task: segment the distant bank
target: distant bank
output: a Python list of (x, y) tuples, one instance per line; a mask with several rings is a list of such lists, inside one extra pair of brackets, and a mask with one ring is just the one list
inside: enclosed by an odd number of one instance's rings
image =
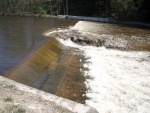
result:
[(4, 15), (5, 17), (5, 15), (16, 16), (26, 16), (31, 17), (29, 16), (34, 17), (40, 17), (53, 18), (68, 19), (78, 20), (81, 21), (79, 20), (84, 21), (91, 21), (100, 22), (109, 23), (122, 24), (134, 26), (141, 27), (145, 27), (150, 28), (150, 23), (146, 23), (135, 21), (130, 21), (122, 19), (107, 18), (97, 17), (91, 17), (79, 16), (63, 15), (48, 15), (32, 14), (3, 14), (1, 13), (0, 15)]
[(101, 22), (110, 23), (121, 24), (130, 25), (142, 27), (146, 27), (150, 28), (150, 24), (148, 23), (136, 22), (124, 20), (119, 19), (107, 18), (95, 17), (91, 17), (77, 16), (68, 16), (70, 15), (66, 16), (66, 19), (72, 19), (76, 20), (89, 21)]

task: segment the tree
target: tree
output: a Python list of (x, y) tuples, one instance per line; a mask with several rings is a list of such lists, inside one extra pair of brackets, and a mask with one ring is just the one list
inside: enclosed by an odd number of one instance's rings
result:
[(66, 15), (68, 15), (68, 0), (66, 0)]
[(117, 18), (119, 18), (132, 19), (137, 11), (137, 9), (135, 5), (135, 2), (132, 0), (111, 0), (110, 2), (111, 12), (111, 16)]

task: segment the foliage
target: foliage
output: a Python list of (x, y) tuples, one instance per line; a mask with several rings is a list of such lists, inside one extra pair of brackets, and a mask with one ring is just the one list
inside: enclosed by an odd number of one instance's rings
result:
[(47, 11), (43, 9), (41, 9), (40, 12), (41, 15), (46, 15), (47, 13)]
[(0, 113), (24, 113), (27, 111), (21, 107), (17, 105), (14, 105), (13, 98), (9, 97), (5, 98), (4, 99), (5, 102), (10, 102), (4, 106), (6, 107), (0, 109)]
[(26, 112), (25, 109), (22, 108), (18, 108), (16, 112), (17, 113), (25, 113)]
[(136, 9), (135, 4), (133, 0), (111, 0), (110, 5), (112, 10), (111, 11), (112, 16), (114, 17), (129, 18), (133, 18), (136, 12), (137, 12), (137, 7)]
[(111, 15), (110, 16), (117, 18), (121, 18), (125, 19), (136, 20), (141, 21), (150, 22), (150, 18), (149, 13), (150, 15), (150, 10), (149, 6), (150, 2), (149, 0), (111, 0), (110, 3), (110, 8), (111, 6), (110, 13)]
[(0, 113), (25, 113), (27, 111), (21, 107), (14, 105), (7, 105), (4, 109), (0, 109)]
[(93, 1), (89, 0), (0, 0), (0, 13), (7, 14), (37, 14), (44, 15), (48, 14), (53, 15), (58, 15), (62, 14), (63, 15), (70, 14), (68, 15), (91, 16), (110, 17), (116, 18), (120, 18), (125, 19), (142, 21), (146, 22), (150, 22), (150, 7), (149, 9), (150, 0), (91, 0)]
[(50, 15), (51, 14), (57, 13), (57, 15), (60, 14), (61, 11), (59, 10), (62, 10), (66, 7), (61, 4), (63, 4), (63, 0), (0, 0), (0, 11), (1, 13), (14, 14), (22, 14), (26, 13), (33, 14), (39, 14), (43, 15), (47, 14), (47, 11)]
[(12, 98), (8, 97), (3, 100), (6, 102), (12, 102), (14, 100)]

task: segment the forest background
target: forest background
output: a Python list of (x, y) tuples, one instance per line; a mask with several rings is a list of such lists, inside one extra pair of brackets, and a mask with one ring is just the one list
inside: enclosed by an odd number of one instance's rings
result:
[(67, 15), (82, 16), (101, 17), (112, 18), (116, 18), (123, 19), (131, 21), (139, 21), (143, 22), (150, 23), (150, 0), (0, 0), (0, 13), (4, 15), (9, 14), (31, 14), (48, 15)]

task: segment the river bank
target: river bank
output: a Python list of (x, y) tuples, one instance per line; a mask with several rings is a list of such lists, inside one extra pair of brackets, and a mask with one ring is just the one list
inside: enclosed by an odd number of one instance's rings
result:
[(28, 17), (40, 17), (51, 18), (55, 18), (66, 19), (67, 15), (48, 15), (34, 14), (8, 14), (0, 13), (0, 16), (15, 16)]
[(0, 101), (0, 112), (4, 112), (8, 113), (12, 112), (30, 113), (38, 113), (36, 112), (45, 113), (96, 113), (98, 112), (94, 109), (86, 105), (80, 104), (63, 98), (47, 93), (44, 92), (40, 90), (33, 88), (30, 87), (6, 78), (0, 76), (0, 94), (1, 92)]
[(15, 16), (30, 17), (38, 17), (53, 18), (68, 19), (83, 21), (89, 21), (100, 22), (107, 23), (120, 24), (132, 26), (137, 27), (143, 27), (150, 28), (150, 24), (149, 23), (145, 23), (137, 21), (130, 21), (123, 19), (108, 18), (98, 17), (90, 17), (80, 16), (64, 15), (48, 15), (32, 14), (6, 14), (0, 13), (1, 16), (8, 16), (6, 15), (11, 16)]

